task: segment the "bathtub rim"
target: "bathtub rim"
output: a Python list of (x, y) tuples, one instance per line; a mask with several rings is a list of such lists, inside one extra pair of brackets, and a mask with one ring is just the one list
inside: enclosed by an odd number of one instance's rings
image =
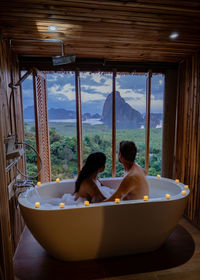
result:
[[(165, 198), (167, 197), (149, 198), (147, 202), (142, 199), (134, 200), (120, 200), (120, 203), (111, 202), (91, 203), (87, 206), (86, 206), (82, 203), (68, 206), (64, 205), (66, 206), (64, 208), (60, 208), (58, 203), (58, 206), (53, 206), (53, 208), (49, 209), (41, 205), (39, 208), (35, 208), (34, 204), (28, 201), (27, 196), (27, 195), (29, 191), (34, 190), (34, 188), (30, 189), (26, 192), (21, 193), (18, 198), (19, 205), (24, 207), (38, 211), (60, 211), (80, 209), (90, 208), (97, 207), (102, 207), (117, 206), (129, 204), (150, 203), (155, 202), (153, 203), (160, 202), (168, 202), (181, 199), (185, 199), (189, 196), (190, 192), (189, 188), (187, 189), (184, 188), (184, 184), (180, 182), (176, 184), (175, 180), (161, 177), (162, 178), (158, 178), (155, 176), (145, 176), (148, 178), (146, 179), (151, 178), (165, 182), (166, 181), (172, 183), (180, 188), (180, 193), (175, 195), (171, 195), (170, 199)], [(50, 185), (64, 183), (71, 183), (75, 181), (74, 179), (70, 179), (68, 180), (63, 180), (58, 183), (56, 181), (48, 182), (41, 184), (41, 186), (35, 186), (36, 190), (44, 187), (50, 184)], [(110, 180), (108, 181), (116, 180), (116, 181), (122, 178), (123, 177), (117, 177), (113, 178), (102, 178), (102, 182), (104, 180)], [(185, 195), (182, 195), (181, 192), (183, 190), (187, 191)], [(34, 202), (41, 202), (38, 200)]]

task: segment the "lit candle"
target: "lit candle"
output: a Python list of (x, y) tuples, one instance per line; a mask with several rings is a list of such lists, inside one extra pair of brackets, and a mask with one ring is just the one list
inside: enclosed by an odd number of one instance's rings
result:
[(39, 180), (37, 183), (37, 186), (40, 186), (41, 184), (41, 182)]
[(176, 179), (175, 182), (178, 183), (180, 182), (179, 179)]
[(181, 193), (182, 195), (186, 195), (186, 191), (184, 189)]
[(170, 199), (171, 197), (171, 195), (169, 194), (167, 194), (165, 195), (166, 199)]
[(35, 208), (39, 208), (40, 206), (40, 202), (35, 202)]
[(60, 179), (58, 178), (56, 178), (56, 182), (59, 183), (60, 181)]
[(188, 185), (184, 185), (185, 190), (186, 189), (189, 189), (189, 186)]
[(60, 208), (64, 208), (65, 206), (65, 204), (63, 203), (61, 203), (59, 204)]
[(120, 199), (119, 198), (115, 198), (115, 203), (120, 203)]
[(144, 201), (148, 201), (149, 198), (148, 195), (145, 195), (144, 197)]
[(87, 206), (89, 206), (89, 201), (84, 201), (84, 205)]
[(161, 178), (160, 174), (158, 174), (157, 177), (160, 178)]

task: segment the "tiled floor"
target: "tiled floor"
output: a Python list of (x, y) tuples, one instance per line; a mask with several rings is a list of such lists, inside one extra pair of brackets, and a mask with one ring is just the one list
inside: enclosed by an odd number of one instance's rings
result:
[(68, 279), (73, 280), (77, 279), (84, 280), (98, 279), (99, 280), (139, 280), (143, 279), (148, 280), (176, 280), (200, 280), (200, 231), (194, 228), (187, 220), (182, 219), (179, 224), (166, 243), (161, 249), (151, 253), (132, 256), (117, 257), (101, 260), (95, 260), (80, 262), (65, 262), (59, 261), (49, 256), (44, 249), (40, 246), (26, 228), (23, 234), (15, 256), (14, 267), (15, 269), (16, 279), (23, 280)]

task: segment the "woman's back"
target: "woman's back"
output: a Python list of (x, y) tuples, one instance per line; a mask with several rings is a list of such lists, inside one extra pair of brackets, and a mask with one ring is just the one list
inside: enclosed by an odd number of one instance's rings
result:
[(105, 197), (101, 192), (98, 187), (95, 181), (91, 178), (87, 178), (83, 180), (80, 186), (80, 188), (78, 192), (77, 191), (75, 199), (76, 201), (79, 197), (83, 197), (90, 202), (99, 202), (105, 199)]

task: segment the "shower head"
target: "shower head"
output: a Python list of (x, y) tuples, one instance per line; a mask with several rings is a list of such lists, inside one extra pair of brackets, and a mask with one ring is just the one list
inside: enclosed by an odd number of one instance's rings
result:
[(62, 56), (59, 56), (52, 58), (53, 64), (54, 66), (68, 64), (75, 62), (76, 56), (74, 55), (65, 56), (64, 53), (64, 43), (62, 43)]
[(76, 57), (75, 55), (71, 55), (69, 56), (63, 56), (53, 57), (52, 60), (54, 66), (68, 64), (75, 62)]

